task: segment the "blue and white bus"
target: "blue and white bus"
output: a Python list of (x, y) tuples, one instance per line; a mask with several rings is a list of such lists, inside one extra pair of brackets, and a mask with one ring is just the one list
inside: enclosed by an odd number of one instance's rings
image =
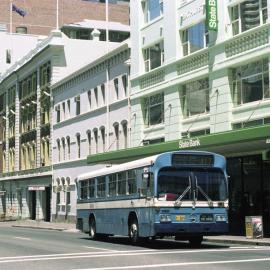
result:
[(228, 230), (228, 187), (226, 171), (226, 161), (224, 157), (214, 153), (199, 151), (175, 151), (164, 153), (130, 162), (101, 169), (78, 176), (77, 228), (84, 232), (89, 232), (90, 238), (95, 239), (102, 236), (117, 235), (125, 235), (130, 237), (131, 241), (135, 243), (142, 239), (169, 236), (174, 236), (178, 240), (189, 240), (192, 245), (200, 245), (204, 236), (226, 234)]

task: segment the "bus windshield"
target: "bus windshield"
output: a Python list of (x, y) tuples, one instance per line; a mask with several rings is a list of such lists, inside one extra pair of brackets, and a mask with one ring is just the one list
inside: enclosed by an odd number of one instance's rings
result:
[(157, 188), (158, 198), (162, 200), (169, 200), (173, 201), (178, 200), (185, 201), (189, 200), (198, 201), (225, 201), (227, 198), (227, 185), (224, 173), (220, 169), (209, 168), (191, 169), (193, 170), (185, 169), (181, 169), (167, 168), (160, 171), (158, 175), (158, 181)]

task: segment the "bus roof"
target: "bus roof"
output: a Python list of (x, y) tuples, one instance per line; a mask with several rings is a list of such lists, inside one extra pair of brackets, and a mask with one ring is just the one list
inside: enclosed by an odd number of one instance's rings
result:
[(105, 167), (101, 169), (90, 171), (90, 172), (79, 175), (77, 178), (78, 181), (97, 177), (111, 174), (123, 171), (125, 171), (137, 168), (141, 168), (147, 166), (153, 165), (156, 161), (159, 156), (166, 155), (170, 155), (174, 153), (189, 154), (196, 154), (201, 155), (209, 154), (221, 157), (224, 158), (224, 157), (218, 154), (211, 152), (206, 151), (186, 150), (179, 150), (177, 151), (173, 151), (162, 153), (152, 156), (124, 163), (117, 165), (113, 165), (110, 167)]
[(160, 155), (155, 155), (153, 156), (152, 156), (137, 160), (125, 163), (118, 165), (112, 165), (111, 167), (107, 167), (79, 175), (77, 178), (78, 181), (88, 179), (111, 174), (136, 168), (138, 168), (151, 165), (155, 162), (156, 158)]

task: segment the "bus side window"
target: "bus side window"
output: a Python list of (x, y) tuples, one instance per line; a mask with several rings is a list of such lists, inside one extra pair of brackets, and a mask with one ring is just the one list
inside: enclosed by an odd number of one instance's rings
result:
[(135, 194), (137, 190), (136, 172), (135, 170), (129, 170), (128, 173), (128, 194)]
[(106, 184), (105, 179), (106, 181), (105, 177), (98, 177), (97, 180), (97, 196), (98, 198), (103, 197), (105, 197), (106, 189)]
[(116, 190), (117, 192), (116, 176), (116, 174), (111, 174), (113, 175), (109, 175), (108, 180), (109, 178), (109, 191), (108, 193), (109, 197), (115, 197), (117, 193)]
[(118, 190), (117, 191), (117, 195), (126, 195), (126, 172), (121, 172), (117, 174), (117, 186)]

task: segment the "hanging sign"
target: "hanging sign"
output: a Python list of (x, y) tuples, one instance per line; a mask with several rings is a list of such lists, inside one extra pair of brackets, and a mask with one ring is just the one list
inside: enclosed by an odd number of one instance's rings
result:
[(217, 10), (217, 0), (206, 0), (206, 29), (216, 31), (218, 30)]

